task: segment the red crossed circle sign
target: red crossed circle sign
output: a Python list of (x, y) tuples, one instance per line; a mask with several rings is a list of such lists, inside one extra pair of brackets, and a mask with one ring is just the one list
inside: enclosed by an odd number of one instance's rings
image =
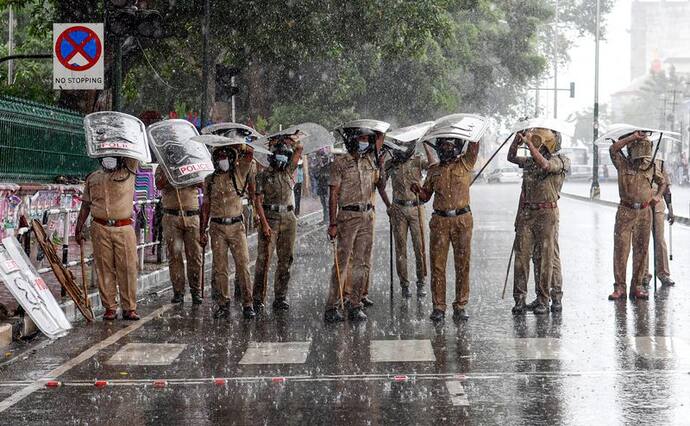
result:
[(68, 28), (61, 33), (57, 38), (54, 50), (57, 59), (64, 67), (73, 71), (85, 71), (93, 67), (98, 61), (102, 54), (102, 43), (98, 35), (92, 29), (82, 26), (74, 26)]

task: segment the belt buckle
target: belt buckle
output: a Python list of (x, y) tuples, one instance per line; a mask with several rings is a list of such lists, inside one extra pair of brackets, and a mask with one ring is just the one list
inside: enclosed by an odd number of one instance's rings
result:
[(633, 208), (636, 209), (641, 209), (642, 203), (636, 202), (637, 203), (633, 203)]
[(283, 205), (279, 205), (278, 207), (278, 211), (279, 213), (283, 213), (287, 212), (287, 206)]
[(117, 221), (112, 219), (108, 219), (106, 220), (107, 226), (111, 226), (111, 227), (115, 226), (116, 222)]
[(447, 211), (446, 214), (449, 217), (454, 217), (458, 216), (458, 211), (456, 210), (449, 210), (451, 211)]

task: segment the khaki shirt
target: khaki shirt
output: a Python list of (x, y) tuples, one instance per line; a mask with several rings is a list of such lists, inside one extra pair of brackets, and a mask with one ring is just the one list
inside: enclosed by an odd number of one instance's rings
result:
[[(160, 190), (162, 194), (161, 199), (162, 207), (165, 209), (190, 211), (199, 209), (198, 191), (195, 185), (177, 189), (169, 183), (166, 175), (166, 180), (167, 184)], [(162, 169), (163, 165), (159, 165), (156, 170), (155, 175), (156, 182), (159, 178), (159, 177), (165, 173)], [(179, 202), (178, 200), (178, 196), (175, 192), (179, 193)]]
[[(242, 215), (242, 199), (246, 194), (246, 189), (251, 183), (255, 182), (255, 166), (251, 162), (246, 166), (237, 168), (230, 173), (213, 173), (206, 178), (204, 184), (204, 190), (205, 198), (210, 204), (210, 218), (223, 218), (236, 217)], [(232, 175), (234, 174), (237, 187), (233, 184)]]
[[(256, 180), (256, 195), (263, 195), (263, 204), (294, 206), (294, 196), (293, 189), (294, 183), (292, 178), (293, 168), (287, 170), (279, 171), (270, 167), (258, 173)], [(267, 216), (280, 213), (276, 212), (266, 211)]]
[(387, 176), (391, 178), (394, 200), (413, 201), (416, 199), (416, 195), (409, 189), (413, 183), (420, 184), (422, 180), (422, 170), (428, 169), (428, 161), (418, 156), (414, 156), (409, 160), (403, 163), (389, 161), (385, 169)]
[[(84, 190), (82, 201), (90, 206), (92, 217), (103, 220), (120, 220), (127, 219), (132, 217), (135, 186), (135, 175), (126, 169), (122, 169), (112, 172), (107, 172), (103, 168), (90, 174), (85, 181)], [(138, 169), (138, 161), (126, 159), (129, 169), (134, 170)]]
[(613, 165), (617, 168), (618, 178), (619, 195), (622, 201), (633, 203), (645, 203), (650, 201), (656, 193), (653, 184), (661, 185), (665, 183), (663, 172), (659, 166), (652, 166), (645, 170), (637, 170), (629, 159), (624, 156), (621, 150), (615, 151), (609, 150)]
[(338, 206), (343, 207), (348, 205), (361, 204), (374, 204), (374, 196), (379, 177), (379, 170), (373, 153), (370, 153), (363, 157), (355, 156), (347, 154), (337, 156), (331, 165), (330, 174), (330, 186), (340, 186)]
[(463, 208), (468, 206), (470, 202), (469, 191), (470, 184), (473, 177), (473, 169), (477, 159), (477, 154), (469, 147), (465, 154), (453, 162), (442, 164), (437, 164), (430, 167), (423, 186), (424, 190), (430, 194), (434, 194), (433, 208), (436, 210), (454, 210)]
[(560, 197), (560, 192), (564, 182), (567, 173), (570, 168), (570, 161), (566, 156), (559, 154), (555, 154), (549, 160), (549, 171), (543, 171), (533, 158), (527, 158), (521, 166), (523, 169), (523, 174), (522, 191), (520, 197), (521, 202), (534, 203), (540, 203), (557, 202)]

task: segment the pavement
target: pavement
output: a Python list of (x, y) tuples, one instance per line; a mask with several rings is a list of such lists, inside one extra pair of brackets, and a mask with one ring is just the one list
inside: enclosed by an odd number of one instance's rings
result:
[[(237, 304), (228, 320), (214, 320), (209, 300), (199, 307), (167, 305), (170, 293), (149, 297), (139, 305), (143, 320), (136, 323), (116, 322), (77, 323), (70, 335), (52, 342), (40, 338), (22, 351), (18, 347), (0, 366), (0, 418), (4, 424), (350, 424), (684, 424), (690, 414), (686, 390), (690, 388), (690, 328), (685, 327), (690, 300), (684, 288), (690, 280), (690, 227), (674, 226), (675, 257), (670, 267), (677, 287), (659, 289), (649, 301), (610, 302), (605, 298), (611, 290), (614, 208), (567, 198), (561, 199), (561, 248), (564, 276), (564, 312), (541, 317), (511, 315), (512, 298), (500, 299), (511, 245), (519, 185), (480, 185), (472, 189), (472, 205), (475, 221), (471, 269), (470, 320), (456, 324), (450, 318), (435, 326), (429, 319), (430, 297), (402, 300), (397, 285), (390, 298), (388, 224), (384, 214), (378, 214), (370, 297), (377, 303), (366, 311), (370, 319), (362, 324), (324, 324), (322, 319), (331, 260), (325, 229), (316, 225), (300, 227), (289, 295), (291, 306), (289, 312), (273, 312), (269, 305), (266, 313), (253, 321), (243, 320)], [(451, 266), (449, 273), (448, 301), (454, 292)]]

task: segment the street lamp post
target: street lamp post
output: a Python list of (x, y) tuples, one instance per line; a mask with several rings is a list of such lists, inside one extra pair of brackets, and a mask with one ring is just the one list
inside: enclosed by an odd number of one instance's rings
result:
[(207, 119), (208, 102), (209, 66), (208, 50), (210, 27), (210, 0), (205, 0), (204, 3), (202, 31), (203, 40), (202, 45), (202, 96), (200, 116), (200, 128), (203, 128)]
[(595, 22), (596, 26), (595, 33), (595, 89), (594, 98), (593, 121), (593, 138), (592, 145), (593, 149), (592, 153), (593, 157), (592, 180), (592, 183), (590, 191), (590, 199), (600, 199), (600, 187), (598, 177), (599, 165), (598, 150), (596, 142), (598, 138), (599, 122), (599, 54), (600, 32), (600, 0), (597, 0), (596, 5), (596, 18)]

